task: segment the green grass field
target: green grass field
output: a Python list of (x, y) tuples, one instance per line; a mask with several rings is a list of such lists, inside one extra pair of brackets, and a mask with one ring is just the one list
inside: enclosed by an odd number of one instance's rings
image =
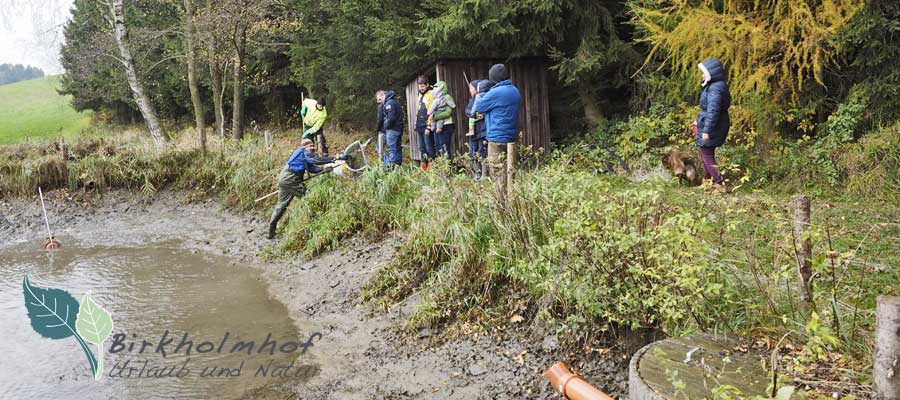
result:
[(28, 138), (39, 139), (63, 136), (69, 138), (75, 136), (90, 124), (91, 112), (76, 112), (70, 105), (70, 96), (62, 96), (57, 93), (60, 81), (60, 76), (49, 76), (43, 78), (19, 82), (12, 84), (0, 86), (0, 145), (20, 142)]

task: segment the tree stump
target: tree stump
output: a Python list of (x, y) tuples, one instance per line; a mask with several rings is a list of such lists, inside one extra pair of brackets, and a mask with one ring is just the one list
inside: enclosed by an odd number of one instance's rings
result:
[(763, 396), (767, 397), (766, 388), (770, 380), (763, 365), (768, 355), (749, 348), (748, 344), (727, 336), (702, 333), (686, 337), (672, 338), (655, 342), (641, 349), (632, 357), (629, 367), (629, 400), (654, 400), (697, 399), (710, 398), (710, 391), (721, 385), (730, 385), (740, 391), (742, 397)]
[(873, 398), (880, 400), (895, 400), (900, 399), (900, 297), (890, 296), (879, 296), (877, 300), (875, 342), (874, 366), (873, 371), (874, 389)]

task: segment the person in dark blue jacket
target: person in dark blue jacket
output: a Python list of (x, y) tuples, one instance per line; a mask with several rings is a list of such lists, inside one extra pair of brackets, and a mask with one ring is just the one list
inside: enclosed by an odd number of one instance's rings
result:
[[(496, 64), (489, 69), (489, 79), (496, 83), (486, 94), (475, 102), (474, 108), (476, 112), (484, 114), (486, 125), (486, 138), (488, 142), (487, 157), (491, 178), (496, 184), (502, 195), (506, 193), (507, 189), (511, 189), (515, 171), (516, 141), (519, 131), (519, 113), (521, 102), (521, 95), (518, 89), (513, 85), (505, 64)], [(507, 164), (505, 166), (501, 158), (501, 153), (506, 153)]]
[(494, 85), (488, 80), (474, 80), (469, 84), (469, 88), (471, 97), (465, 110), (466, 115), (469, 117), (470, 121), (474, 121), (471, 132), (467, 134), (470, 158), (476, 181), (486, 175), (486, 171), (487, 165), (485, 161), (487, 157), (486, 126), (483, 116), (474, 110), (474, 105), (477, 99), (481, 98)]
[[(281, 218), (294, 197), (302, 197), (305, 193), (304, 176), (305, 172), (316, 173), (331, 171), (331, 167), (322, 168), (317, 166), (335, 161), (334, 157), (318, 157), (314, 152), (315, 144), (310, 138), (303, 138), (300, 146), (289, 158), (278, 179), (278, 201), (269, 223), (268, 238), (274, 239), (278, 222)], [(336, 157), (343, 160), (345, 156)]]
[(387, 165), (389, 167), (402, 165), (402, 142), (403, 120), (403, 111), (394, 91), (389, 90), (384, 93), (384, 99), (382, 107), (384, 116), (383, 127), (385, 134), (386, 146), (388, 150)]
[(704, 169), (704, 179), (713, 179), (716, 193), (725, 193), (729, 191), (719, 170), (715, 158), (715, 150), (724, 144), (731, 123), (728, 111), (731, 103), (731, 97), (729, 87), (725, 79), (725, 74), (722, 63), (716, 59), (709, 59), (697, 65), (703, 76), (702, 85), (702, 90), (699, 101), (701, 110), (695, 122), (697, 144), (700, 148), (700, 154)]

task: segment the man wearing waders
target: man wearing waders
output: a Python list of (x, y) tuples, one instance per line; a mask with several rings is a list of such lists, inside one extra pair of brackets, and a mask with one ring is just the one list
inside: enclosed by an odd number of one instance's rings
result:
[[(311, 139), (305, 138), (301, 140), (301, 146), (291, 156), (279, 176), (278, 183), (278, 201), (276, 205), (269, 224), (268, 238), (273, 239), (275, 235), (277, 224), (294, 197), (301, 197), (305, 194), (304, 175), (306, 171), (313, 173), (327, 172), (331, 171), (332, 167), (321, 168), (316, 165), (326, 164), (336, 160), (331, 157), (318, 157), (313, 153), (315, 145)], [(341, 154), (337, 159), (343, 160), (347, 157)]]

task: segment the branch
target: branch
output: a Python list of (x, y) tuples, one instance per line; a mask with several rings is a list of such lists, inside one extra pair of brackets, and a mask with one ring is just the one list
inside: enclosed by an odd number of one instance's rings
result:
[(182, 54), (175, 54), (177, 55), (170, 56), (162, 59), (153, 64), (150, 68), (145, 71), (145, 73), (149, 73), (150, 72), (158, 66), (167, 61), (180, 58), (182, 58), (185, 56)]

